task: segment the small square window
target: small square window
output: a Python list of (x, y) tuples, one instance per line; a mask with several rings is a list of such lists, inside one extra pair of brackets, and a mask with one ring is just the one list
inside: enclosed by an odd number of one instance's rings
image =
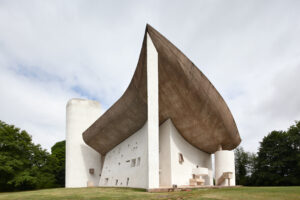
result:
[(94, 168), (90, 168), (89, 171), (90, 174), (94, 174)]

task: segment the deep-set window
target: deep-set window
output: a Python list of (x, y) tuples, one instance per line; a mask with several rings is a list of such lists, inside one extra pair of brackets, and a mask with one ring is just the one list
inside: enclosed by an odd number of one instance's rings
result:
[(131, 162), (131, 167), (135, 167), (136, 165), (136, 159), (132, 159)]
[(128, 177), (126, 182), (126, 186), (128, 186), (129, 182), (129, 177)]
[(90, 174), (94, 174), (94, 168), (90, 168), (89, 171)]
[(139, 156), (137, 159), (137, 166), (140, 166), (141, 158)]
[(184, 159), (182, 153), (179, 153), (179, 162), (181, 165), (184, 161)]

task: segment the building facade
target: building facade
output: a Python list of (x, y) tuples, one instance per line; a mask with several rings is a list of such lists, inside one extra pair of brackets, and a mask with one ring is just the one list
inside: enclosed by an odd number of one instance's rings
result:
[[(152, 189), (179, 186), (212, 186), (215, 178), (216, 185), (229, 186), (235, 186), (234, 154), (231, 150), (237, 147), (241, 141), (234, 119), (226, 103), (214, 87), (201, 71), (179, 50), (156, 30), (147, 25), (139, 60), (131, 82), (121, 98), (102, 115), (100, 105), (94, 101), (74, 99), (69, 101), (67, 107), (67, 124), (66, 131), (67, 135), (66, 166), (66, 187), (106, 186), (129, 187)], [(212, 159), (215, 154), (215, 172), (213, 174)]]

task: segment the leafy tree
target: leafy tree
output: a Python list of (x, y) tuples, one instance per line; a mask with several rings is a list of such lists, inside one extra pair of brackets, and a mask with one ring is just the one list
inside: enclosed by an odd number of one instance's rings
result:
[(54, 176), (55, 174), (56, 183), (58, 186), (63, 187), (65, 186), (65, 144), (66, 146), (65, 140), (63, 141), (57, 142), (51, 149), (51, 156), (53, 160), (55, 163)]
[(12, 125), (9, 125), (1, 121), (0, 122), (0, 191), (23, 190), (29, 189), (46, 188), (55, 186), (55, 177), (52, 171), (53, 166), (50, 155), (46, 150), (42, 149), (40, 145), (33, 144), (31, 136), (27, 132), (16, 127)]
[(253, 173), (254, 169), (255, 158), (256, 158), (255, 154), (247, 152), (246, 153), (242, 147), (239, 147), (235, 149), (235, 167), (236, 179), (236, 183), (239, 185), (251, 185), (251, 181), (250, 181), (252, 173)]
[(255, 167), (255, 170), (252, 178), (254, 185), (300, 185), (300, 120), (293, 125), (286, 131), (272, 131), (268, 136), (264, 137), (262, 142), (260, 142), (260, 146)]

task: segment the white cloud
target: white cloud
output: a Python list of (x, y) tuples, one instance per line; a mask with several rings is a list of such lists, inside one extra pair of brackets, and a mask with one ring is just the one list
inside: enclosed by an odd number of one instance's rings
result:
[(0, 120), (15, 124), (32, 134), (34, 141), (49, 149), (57, 141), (65, 138), (65, 103), (72, 97), (92, 98), (101, 102), (105, 110), (120, 97), (130, 81), (137, 63), (146, 23), (151, 24), (184, 52), (206, 75), (217, 88), (228, 104), (235, 118), (246, 150), (255, 151), (262, 137), (274, 129), (285, 129), (296, 120), (300, 119), (300, 95), (296, 92), (300, 84), (298, 77), (300, 66), (300, 1), (294, 1), (189, 1), (185, 2), (179, 1), (92, 1), (11, 1), (0, 1)]

